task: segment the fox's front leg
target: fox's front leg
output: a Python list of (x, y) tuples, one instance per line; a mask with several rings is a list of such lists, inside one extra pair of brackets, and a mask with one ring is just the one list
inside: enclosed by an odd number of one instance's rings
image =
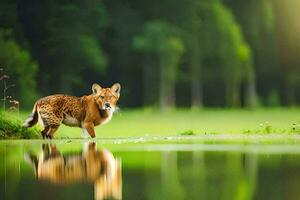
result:
[(95, 136), (94, 124), (92, 123), (84, 123), (83, 126), (84, 130), (85, 128), (89, 134), (93, 139)]

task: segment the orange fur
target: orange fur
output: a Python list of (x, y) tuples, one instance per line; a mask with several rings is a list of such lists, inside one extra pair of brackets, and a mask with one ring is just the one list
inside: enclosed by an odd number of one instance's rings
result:
[(44, 126), (42, 133), (43, 138), (52, 138), (61, 123), (70, 126), (81, 127), (84, 133), (87, 132), (92, 137), (96, 136), (94, 129), (95, 126), (103, 124), (108, 122), (111, 118), (116, 108), (117, 102), (120, 96), (120, 92), (121, 86), (117, 83), (110, 88), (102, 88), (97, 84), (93, 84), (92, 88), (93, 94), (86, 96), (81, 97), (77, 97), (65, 95), (53, 95), (45, 97), (40, 99), (36, 102), (32, 113), (26, 120), (23, 125), (25, 127), (30, 127), (36, 124), (38, 120), (37, 121), (38, 116), (41, 119)]

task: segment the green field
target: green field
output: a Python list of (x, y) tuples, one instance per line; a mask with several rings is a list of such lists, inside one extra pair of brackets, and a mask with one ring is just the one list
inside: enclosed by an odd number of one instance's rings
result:
[[(278, 108), (274, 109), (243, 110), (227, 109), (206, 109), (197, 111), (181, 110), (177, 110), (165, 112), (161, 112), (157, 110), (122, 110), (115, 114), (112, 120), (108, 124), (96, 127), (97, 138), (117, 138), (132, 137), (155, 136), (193, 135), (210, 134), (269, 134), (273, 133), (280, 134), (291, 134), (300, 133), (300, 109), (296, 108)], [(58, 131), (55, 135), (55, 138), (80, 138), (82, 137), (80, 128), (74, 128), (61, 125)], [(29, 113), (23, 112), (19, 117), (24, 120)]]

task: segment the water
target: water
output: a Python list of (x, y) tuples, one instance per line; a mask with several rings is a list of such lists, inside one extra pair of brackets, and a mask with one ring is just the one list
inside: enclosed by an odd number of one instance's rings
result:
[(239, 200), (256, 199), (300, 199), (300, 149), (297, 144), (225, 144), (215, 143), (205, 144), (193, 141), (173, 142), (169, 141), (149, 142), (138, 139), (130, 141), (121, 140), (99, 141), (70, 141), (66, 140), (54, 141), (0, 141), (0, 199), (28, 199), (32, 200), (39, 199), (59, 200), (90, 199), (186, 199), (235, 199)]

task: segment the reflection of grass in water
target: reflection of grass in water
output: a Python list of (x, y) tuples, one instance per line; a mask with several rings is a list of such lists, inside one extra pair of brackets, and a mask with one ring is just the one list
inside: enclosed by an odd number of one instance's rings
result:
[[(119, 137), (131, 137), (154, 136), (183, 135), (214, 134), (267, 134), (276, 133), (281, 134), (300, 133), (298, 126), (300, 119), (300, 109), (287, 109), (280, 108), (276, 109), (241, 110), (235, 109), (206, 109), (197, 111), (193, 111), (181, 109), (162, 113), (157, 110), (122, 110), (118, 113), (116, 113), (111, 122), (103, 126), (96, 127), (97, 136), (98, 138)], [(55, 133), (56, 138), (81, 138), (81, 128), (73, 128), (62, 125), (61, 126), (56, 134)], [(23, 119), (30, 113), (22, 113), (21, 115)]]
[(39, 138), (39, 132), (36, 128), (32, 128), (28, 129), (21, 127), (22, 122), (19, 117), (15, 114), (4, 112), (0, 111), (0, 139), (11, 138), (25, 139), (26, 138)]

